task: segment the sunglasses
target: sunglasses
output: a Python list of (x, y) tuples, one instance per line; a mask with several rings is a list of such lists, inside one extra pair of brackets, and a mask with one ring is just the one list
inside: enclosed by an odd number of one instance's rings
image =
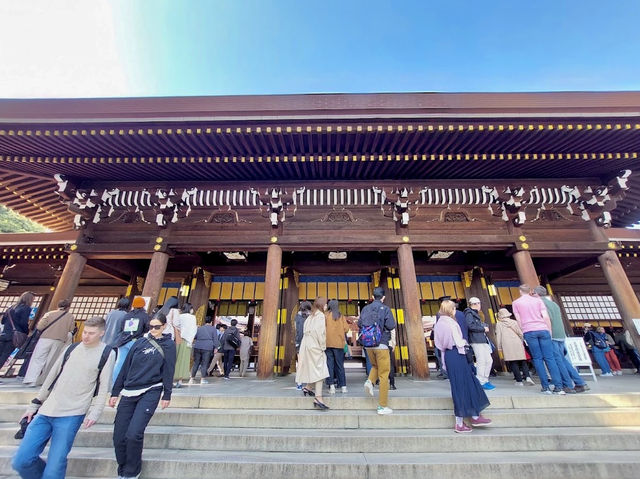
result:
[(159, 325), (150, 325), (150, 329), (157, 330), (163, 329), (164, 327), (165, 326), (161, 324)]

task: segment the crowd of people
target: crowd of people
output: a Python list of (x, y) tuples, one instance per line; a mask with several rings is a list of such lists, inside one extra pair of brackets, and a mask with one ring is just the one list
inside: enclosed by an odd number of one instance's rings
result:
[[(64, 478), (67, 457), (78, 429), (90, 427), (97, 421), (106, 403), (117, 408), (113, 436), (119, 478), (136, 478), (141, 472), (144, 432), (157, 407), (168, 408), (173, 388), (195, 384), (198, 372), (204, 385), (215, 369), (224, 380), (229, 380), (237, 351), (240, 357), (239, 376), (246, 376), (252, 345), (251, 335), (238, 329), (237, 320), (214, 325), (210, 316), (198, 327), (192, 304), (184, 303), (181, 308), (176, 297), (167, 298), (163, 307), (149, 315), (144, 298), (135, 296), (132, 302), (123, 297), (105, 319), (96, 316), (85, 321), (80, 344), (71, 342), (76, 327), (69, 300), (63, 300), (37, 323), (33, 350), (22, 380), (26, 386), (42, 386), (20, 421), (28, 426), (13, 460), (13, 467), (24, 477)], [(519, 287), (520, 297), (512, 303), (513, 314), (504, 307), (498, 311), (494, 337), (483, 316), (481, 299), (472, 296), (463, 312), (449, 296), (442, 297), (432, 336), (441, 377), (449, 380), (454, 409), (455, 433), (465, 433), (492, 423), (481, 412), (490, 405), (486, 392), (497, 387), (490, 382), (496, 349), (504, 360), (518, 386), (533, 386), (532, 369), (537, 373), (543, 394), (558, 395), (581, 393), (590, 389), (568, 358), (565, 345), (566, 333), (561, 311), (543, 286), (532, 288), (524, 284)], [(375, 287), (371, 302), (362, 308), (357, 319), (341, 314), (338, 301), (318, 296), (313, 303), (303, 300), (295, 317), (297, 363), (295, 380), (299, 391), (313, 399), (313, 407), (326, 412), (329, 408), (323, 394), (347, 393), (345, 362), (349, 327), (357, 322), (358, 337), (368, 364), (364, 392), (373, 398), (378, 385), (377, 414), (393, 414), (388, 398), (393, 382), (396, 321), (385, 301), (384, 288)], [(626, 354), (640, 374), (640, 357), (627, 330), (611, 335), (586, 323), (583, 337), (605, 377), (623, 374), (617, 354)], [(3, 315), (0, 339), (0, 365), (14, 352), (17, 333), (29, 334), (29, 315), (34, 296), (27, 292)], [(52, 437), (47, 462), (39, 457)]]

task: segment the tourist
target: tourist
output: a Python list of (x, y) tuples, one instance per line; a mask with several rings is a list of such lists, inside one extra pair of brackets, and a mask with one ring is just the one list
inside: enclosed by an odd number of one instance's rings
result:
[(581, 393), (590, 389), (566, 356), (566, 351), (565, 344), (566, 334), (561, 312), (560, 307), (549, 297), (547, 289), (543, 286), (537, 286), (534, 290), (534, 296), (539, 298), (543, 301), (550, 319), (552, 331), (551, 332), (554, 357), (556, 361), (560, 374), (564, 391), (569, 394), (576, 393)]
[(607, 347), (606, 340), (597, 336), (590, 323), (584, 323), (584, 334), (583, 339), (591, 351), (596, 361), (600, 367), (602, 377), (611, 377), (613, 376), (611, 368), (605, 356), (605, 351)]
[[(12, 306), (4, 313), (1, 323), (3, 327), (0, 337), (0, 369), (14, 350), (22, 346), (26, 340), (27, 335), (29, 331), (29, 317), (31, 313), (31, 309), (34, 299), (34, 293), (28, 292), (24, 292), (19, 298), (18, 302)], [(22, 344), (14, 344), (14, 331), (24, 334)]]
[[(304, 327), (304, 323), (310, 314), (312, 306), (309, 301), (302, 301), (300, 305), (299, 309), (295, 317), (294, 321), (296, 333), (295, 334), (295, 345), (297, 358), (297, 362), (299, 359), (299, 352), (300, 346), (303, 336)], [(301, 390), (304, 385), (297, 383), (296, 386), (298, 390)]]
[(36, 329), (41, 333), (33, 351), (23, 382), (27, 386), (34, 386), (41, 383), (49, 372), (66, 343), (70, 343), (72, 334), (76, 327), (74, 316), (69, 311), (70, 301), (66, 299), (59, 301), (57, 310), (51, 311), (45, 314), (37, 324)]
[(239, 349), (240, 363), (239, 373), (240, 377), (244, 377), (246, 373), (250, 360), (251, 349), (253, 345), (253, 341), (247, 329), (246, 331), (240, 333), (241, 340), (241, 344)]
[[(605, 331), (604, 327), (598, 326), (594, 334), (594, 343), (595, 347), (594, 350), (598, 351), (599, 354), (604, 353), (604, 356), (610, 367), (611, 371), (611, 375), (622, 375), (622, 370), (617, 356), (610, 345), (612, 341), (608, 341), (608, 335)], [(606, 347), (601, 348), (602, 343)]]
[(205, 324), (198, 328), (193, 341), (193, 365), (191, 371), (191, 376), (189, 380), (190, 385), (195, 384), (195, 377), (199, 367), (201, 371), (201, 384), (208, 384), (207, 375), (207, 369), (211, 361), (211, 358), (215, 351), (220, 348), (220, 345), (216, 330), (212, 325), (212, 318), (208, 315), (205, 319)]
[(322, 410), (330, 409), (323, 401), (323, 382), (329, 375), (325, 353), (326, 343), (326, 322), (324, 313), (327, 306), (327, 299), (319, 296), (314, 302), (310, 314), (304, 323), (303, 337), (300, 344), (298, 360), (298, 367), (296, 373), (296, 384), (302, 384), (315, 385), (315, 392), (305, 386), (302, 390), (304, 395), (314, 396), (313, 406)]
[(489, 326), (480, 318), (481, 303), (480, 299), (476, 297), (471, 297), (468, 302), (468, 307), (465, 309), (464, 313), (468, 330), (468, 342), (472, 347), (476, 360), (476, 375), (483, 388), (487, 390), (492, 390), (496, 388), (489, 380), (490, 375), (493, 362), (491, 345), (486, 333), (489, 332)]
[(177, 348), (177, 354), (175, 366), (174, 379), (175, 382), (174, 387), (178, 388), (182, 387), (182, 381), (190, 377), (190, 367), (192, 344), (197, 331), (197, 322), (192, 305), (185, 302), (181, 309), (181, 313), (174, 321), (174, 327), (175, 341)]
[(621, 352), (626, 355), (633, 364), (636, 369), (636, 374), (640, 374), (640, 355), (631, 338), (631, 336), (628, 330), (619, 330), (614, 336), (615, 341)]
[(113, 383), (117, 377), (129, 351), (137, 340), (147, 332), (149, 328), (149, 316), (145, 310), (145, 300), (139, 296), (135, 296), (132, 302), (132, 310), (125, 315), (123, 325), (122, 331), (113, 346), (118, 348), (116, 363), (113, 370)]
[[(100, 342), (105, 330), (104, 318), (94, 317), (86, 320), (82, 334), (82, 341), (70, 346), (58, 358), (46, 378), (37, 396), (31, 403), (23, 416), (29, 424), (12, 462), (13, 468), (24, 478), (60, 479), (66, 477), (67, 458), (78, 430), (82, 425), (87, 429), (97, 422), (102, 413), (111, 384), (112, 372), (115, 360), (115, 351)], [(50, 441), (46, 462), (39, 456)]]
[(163, 330), (166, 324), (166, 317), (162, 314), (158, 314), (149, 323), (150, 332), (140, 338), (132, 347), (113, 386), (109, 403), (109, 407), (115, 407), (118, 397), (122, 396), (118, 406), (113, 428), (113, 441), (118, 468), (118, 476), (122, 479), (139, 477), (141, 470), (144, 432), (160, 401), (161, 408), (165, 409), (171, 403), (172, 383), (176, 361), (176, 347), (169, 335), (163, 335)]
[(467, 343), (463, 338), (459, 324), (454, 320), (456, 308), (455, 303), (449, 300), (444, 300), (440, 308), (440, 317), (434, 328), (434, 338), (436, 347), (442, 352), (443, 363), (448, 374), (454, 407), (455, 421), (454, 432), (459, 433), (470, 433), (473, 429), (464, 423), (464, 417), (471, 417), (470, 423), (474, 427), (481, 427), (491, 424), (491, 420), (484, 417), (481, 413), (490, 403), (483, 388), (471, 368), (471, 360), (467, 355)]
[(124, 319), (129, 309), (130, 303), (128, 298), (125, 297), (118, 300), (116, 308), (108, 313), (106, 317), (106, 325), (105, 334), (102, 339), (102, 343), (115, 347), (119, 336), (123, 329)]
[(179, 306), (179, 299), (175, 296), (171, 296), (166, 298), (163, 305), (156, 313), (151, 316), (154, 317), (159, 313), (161, 313), (165, 315), (167, 322), (163, 331), (163, 335), (170, 335), (171, 339), (175, 340), (175, 331), (174, 324), (178, 319), (181, 313)]
[[(218, 376), (221, 377), (224, 375), (223, 360), (223, 352), (222, 347), (219, 347), (217, 351), (214, 352), (213, 358), (207, 372), (211, 376), (216, 366), (218, 370)], [(218, 337), (218, 341), (222, 346), (222, 337), (227, 328), (227, 326), (223, 323), (219, 323), (215, 325), (216, 331)]]
[(547, 310), (541, 299), (530, 295), (531, 289), (526, 283), (519, 286), (520, 297), (513, 302), (513, 312), (529, 348), (533, 363), (540, 379), (542, 386), (541, 393), (546, 394), (552, 394), (549, 386), (549, 381), (545, 368), (545, 364), (548, 369), (555, 388), (553, 394), (560, 395), (566, 394), (562, 388), (562, 382), (559, 370), (554, 357), (551, 336), (551, 324)]
[[(370, 396), (374, 397), (373, 385), (379, 380), (379, 397), (377, 413), (382, 415), (390, 414), (394, 411), (388, 407), (389, 374), (390, 366), (389, 344), (391, 337), (391, 331), (395, 329), (396, 324), (389, 307), (384, 304), (385, 296), (383, 287), (376, 287), (373, 291), (373, 301), (362, 309), (358, 322), (358, 327), (360, 331), (360, 340), (371, 363), (371, 369), (367, 379), (364, 384), (365, 390)], [(380, 332), (380, 336), (375, 338), (373, 342), (367, 342), (371, 339), (370, 331)]]
[(502, 352), (503, 358), (507, 365), (513, 373), (516, 385), (521, 386), (525, 384), (533, 386), (535, 384), (531, 377), (527, 363), (525, 350), (523, 342), (523, 334), (517, 322), (511, 318), (511, 313), (505, 308), (501, 308), (497, 314), (496, 335), (497, 348)]
[(232, 319), (230, 323), (230, 327), (226, 329), (221, 340), (221, 346), (223, 351), (224, 363), (224, 374), (223, 379), (228, 380), (230, 379), (230, 373), (233, 367), (233, 363), (237, 347), (238, 349), (241, 344), (241, 341), (237, 327), (237, 319)]
[(327, 359), (327, 364), (329, 372), (329, 376), (327, 380), (330, 394), (335, 394), (336, 387), (340, 389), (343, 394), (347, 392), (345, 371), (344, 366), (344, 347), (346, 343), (345, 335), (350, 329), (345, 317), (339, 312), (339, 304), (337, 300), (333, 299), (328, 302), (328, 310), (326, 314), (326, 348), (325, 352)]

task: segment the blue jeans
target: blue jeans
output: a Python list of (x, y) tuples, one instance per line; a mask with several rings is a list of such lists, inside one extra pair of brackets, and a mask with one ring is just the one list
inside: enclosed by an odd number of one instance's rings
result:
[(576, 386), (583, 386), (586, 384), (565, 354), (565, 347), (564, 340), (552, 340), (554, 356), (562, 379), (563, 386), (573, 389)]
[(327, 359), (327, 363), (329, 374), (327, 381), (327, 385), (334, 385), (338, 387), (346, 386), (346, 379), (344, 365), (344, 348), (326, 348), (325, 352)]
[[(59, 479), (66, 477), (67, 458), (76, 435), (84, 419), (85, 415), (79, 415), (59, 417), (53, 417), (36, 414), (26, 430), (25, 435), (12, 461), (12, 466), (20, 475), (24, 479)], [(46, 463), (40, 455), (51, 438), (51, 442)]]
[(117, 377), (121, 369), (128, 354), (136, 340), (134, 339), (119, 347), (118, 346), (117, 357), (116, 362), (114, 366), (113, 373), (112, 383), (115, 383)]
[(612, 372), (609, 364), (605, 356), (605, 350), (597, 347), (593, 345), (592, 350), (593, 355), (601, 369), (602, 374), (607, 374)]
[(545, 368), (545, 364), (549, 372), (552, 381), (556, 389), (562, 389), (562, 382), (560, 372), (554, 358), (552, 339), (549, 331), (544, 330), (532, 331), (524, 333), (524, 338), (529, 347), (534, 365), (540, 379), (543, 391), (549, 389), (549, 384)]

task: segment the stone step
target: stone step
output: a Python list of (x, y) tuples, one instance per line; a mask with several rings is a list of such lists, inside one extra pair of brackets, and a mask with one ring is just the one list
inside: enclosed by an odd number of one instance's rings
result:
[[(373, 410), (343, 411), (339, 410), (321, 411), (311, 409), (303, 410), (198, 409), (178, 408), (170, 408), (165, 410), (158, 410), (152, 418), (151, 424), (161, 426), (174, 426), (232, 428), (277, 428), (352, 429), (415, 429), (448, 428), (452, 427), (453, 417), (451, 410), (394, 410), (393, 414), (381, 417)], [(557, 427), (640, 426), (640, 408), (620, 408), (591, 408), (587, 409), (565, 408), (509, 409), (492, 409), (487, 414), (494, 422), (494, 427), (506, 428), (535, 427), (546, 427), (550, 425)], [(0, 422), (17, 422), (24, 411), (24, 407), (16, 406), (0, 406)], [(106, 408), (100, 419), (102, 424), (113, 424), (116, 409)]]
[[(587, 393), (562, 396), (548, 396), (539, 394), (537, 389), (526, 395), (500, 395), (494, 392), (488, 394), (492, 409), (563, 408), (640, 407), (640, 393), (610, 394)], [(301, 410), (310, 409), (311, 399), (305, 398), (297, 391), (288, 391), (288, 396), (235, 396), (208, 394), (198, 395), (191, 392), (175, 392), (170, 406), (177, 408), (234, 409)], [(438, 397), (402, 397), (391, 394), (389, 401), (390, 408), (406, 410), (452, 410), (452, 402), (450, 396)], [(364, 397), (363, 391), (359, 397), (350, 392), (346, 395), (324, 396), (325, 403), (335, 410), (359, 410), (374, 409), (377, 405), (377, 398)], [(36, 396), (36, 389), (0, 390), (0, 405), (26, 405)]]
[[(145, 449), (179, 449), (228, 451), (325, 452), (339, 451), (356, 453), (395, 452), (429, 453), (434, 451), (434, 444), (443, 451), (458, 452), (489, 452), (577, 450), (640, 450), (640, 427), (626, 427), (612, 428), (600, 427), (532, 428), (503, 428), (489, 427), (475, 430), (471, 435), (457, 435), (450, 429), (407, 430), (403, 429), (363, 429), (346, 431), (325, 429), (265, 429), (249, 428), (243, 429), (163, 426), (148, 426), (145, 435)], [(74, 443), (74, 447), (112, 447), (112, 425), (98, 424), (87, 430), (81, 430)], [(17, 430), (15, 424), (0, 423), (0, 445), (16, 445), (20, 442), (12, 438)]]
[[(144, 461), (142, 475), (145, 479), (166, 479), (171, 478), (192, 479), (208, 477), (214, 472), (218, 477), (266, 477), (343, 478), (366, 477), (370, 479), (385, 478), (393, 476), (408, 478), (422, 478), (426, 475), (447, 475), (451, 477), (481, 479), (485, 478), (510, 479), (516, 476), (520, 479), (537, 478), (543, 476), (576, 479), (599, 477), (614, 477), (618, 479), (637, 479), (640, 462), (637, 451), (602, 451), (595, 455), (590, 451), (573, 451), (570, 455), (563, 451), (525, 452), (497, 452), (458, 453), (444, 452), (422, 453), (318, 453), (299, 452), (295, 453), (232, 451), (155, 450), (146, 449), (143, 455)], [(113, 450), (109, 448), (74, 448), (70, 453), (68, 471), (70, 476), (85, 477), (116, 476), (116, 468)], [(10, 457), (15, 451), (14, 447), (2, 446), (0, 450), (0, 470), (10, 472)]]

